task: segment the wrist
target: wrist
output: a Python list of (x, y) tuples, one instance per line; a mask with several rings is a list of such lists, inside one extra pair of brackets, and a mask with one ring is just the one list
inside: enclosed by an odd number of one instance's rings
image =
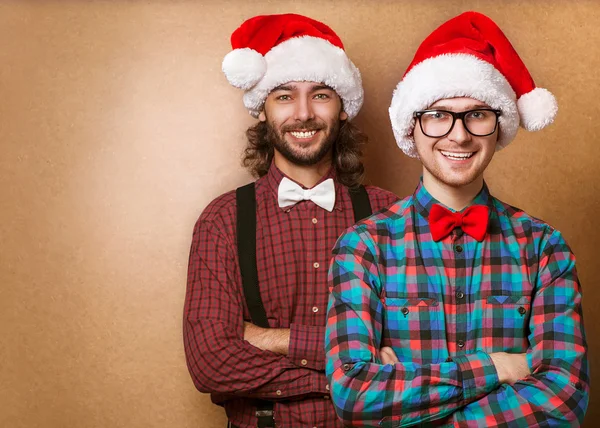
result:
[(506, 374), (506, 372), (502, 363), (500, 353), (493, 353), (489, 355), (493, 363), (497, 373), (498, 379), (500, 383), (506, 383), (507, 379)]

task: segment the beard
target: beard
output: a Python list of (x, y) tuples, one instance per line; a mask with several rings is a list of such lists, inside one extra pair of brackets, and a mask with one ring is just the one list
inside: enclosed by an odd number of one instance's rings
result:
[[(303, 166), (311, 166), (316, 164), (323, 160), (331, 151), (338, 137), (340, 126), (340, 120), (333, 120), (330, 124), (322, 123), (318, 123), (312, 120), (296, 125), (290, 125), (282, 127), (281, 130), (276, 129), (271, 122), (266, 120), (267, 132), (265, 137), (268, 143), (286, 159), (295, 164)], [(324, 135), (318, 145), (313, 151), (307, 152), (302, 152), (294, 149), (293, 144), (289, 143), (283, 136), (285, 132), (292, 131), (310, 131), (312, 130), (322, 131)]]

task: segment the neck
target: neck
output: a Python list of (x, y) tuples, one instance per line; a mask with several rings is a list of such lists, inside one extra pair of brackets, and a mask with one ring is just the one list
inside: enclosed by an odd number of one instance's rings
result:
[(478, 177), (477, 179), (470, 183), (462, 186), (456, 187), (439, 181), (425, 171), (424, 170), (423, 179), (423, 184), (428, 192), (437, 200), (446, 206), (456, 211), (460, 211), (470, 204), (481, 190), (483, 186), (483, 176)]
[(307, 188), (313, 188), (330, 169), (332, 163), (331, 156), (328, 156), (314, 165), (300, 165), (293, 163), (285, 158), (276, 150), (275, 151), (273, 161), (280, 171), (293, 180)]

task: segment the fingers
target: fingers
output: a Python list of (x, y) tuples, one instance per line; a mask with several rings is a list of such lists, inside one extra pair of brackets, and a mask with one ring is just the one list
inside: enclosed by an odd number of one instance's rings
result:
[(395, 353), (392, 348), (388, 347), (382, 347), (380, 350), (380, 357), (383, 365), (390, 364), (394, 364), (398, 362), (400, 362), (399, 361)]

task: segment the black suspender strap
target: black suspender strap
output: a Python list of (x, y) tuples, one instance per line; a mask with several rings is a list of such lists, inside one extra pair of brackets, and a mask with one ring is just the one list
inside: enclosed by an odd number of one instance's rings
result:
[[(259, 289), (256, 256), (256, 210), (255, 189), (254, 182), (236, 189), (237, 211), (237, 239), (238, 255), (245, 298), (253, 323), (260, 327), (268, 329), (269, 325)], [(349, 193), (352, 203), (355, 223), (371, 215), (372, 211), (368, 194), (364, 186), (361, 185), (355, 189), (349, 189)]]
[(355, 223), (365, 218), (370, 216), (372, 213), (372, 209), (367, 191), (363, 185), (361, 185), (354, 189), (349, 189), (349, 193), (352, 203), (354, 214)]
[(237, 238), (238, 256), (240, 267), (244, 294), (251, 317), (253, 323), (260, 327), (269, 328), (267, 317), (261, 297), (259, 289), (256, 256), (256, 210), (255, 189), (254, 182), (236, 189), (237, 215)]
[[(255, 187), (254, 182), (236, 189), (236, 196), (237, 211), (236, 216), (238, 257), (240, 266), (244, 295), (250, 314), (253, 323), (260, 327), (269, 328), (267, 316), (260, 293), (258, 278), (256, 255), (256, 208)], [(274, 406), (272, 402), (259, 400), (256, 404), (257, 428), (275, 428), (274, 413)]]
[[(236, 189), (236, 196), (237, 211), (236, 215), (238, 256), (241, 273), (244, 294), (251, 317), (253, 323), (260, 327), (269, 328), (267, 316), (260, 293), (258, 278), (256, 254), (256, 206), (255, 187), (254, 182)], [(357, 189), (349, 189), (349, 193), (352, 203), (355, 223), (371, 215), (372, 211), (367, 191), (361, 184)], [(275, 428), (273, 403), (268, 401), (258, 401), (256, 414), (258, 422), (258, 428)]]

